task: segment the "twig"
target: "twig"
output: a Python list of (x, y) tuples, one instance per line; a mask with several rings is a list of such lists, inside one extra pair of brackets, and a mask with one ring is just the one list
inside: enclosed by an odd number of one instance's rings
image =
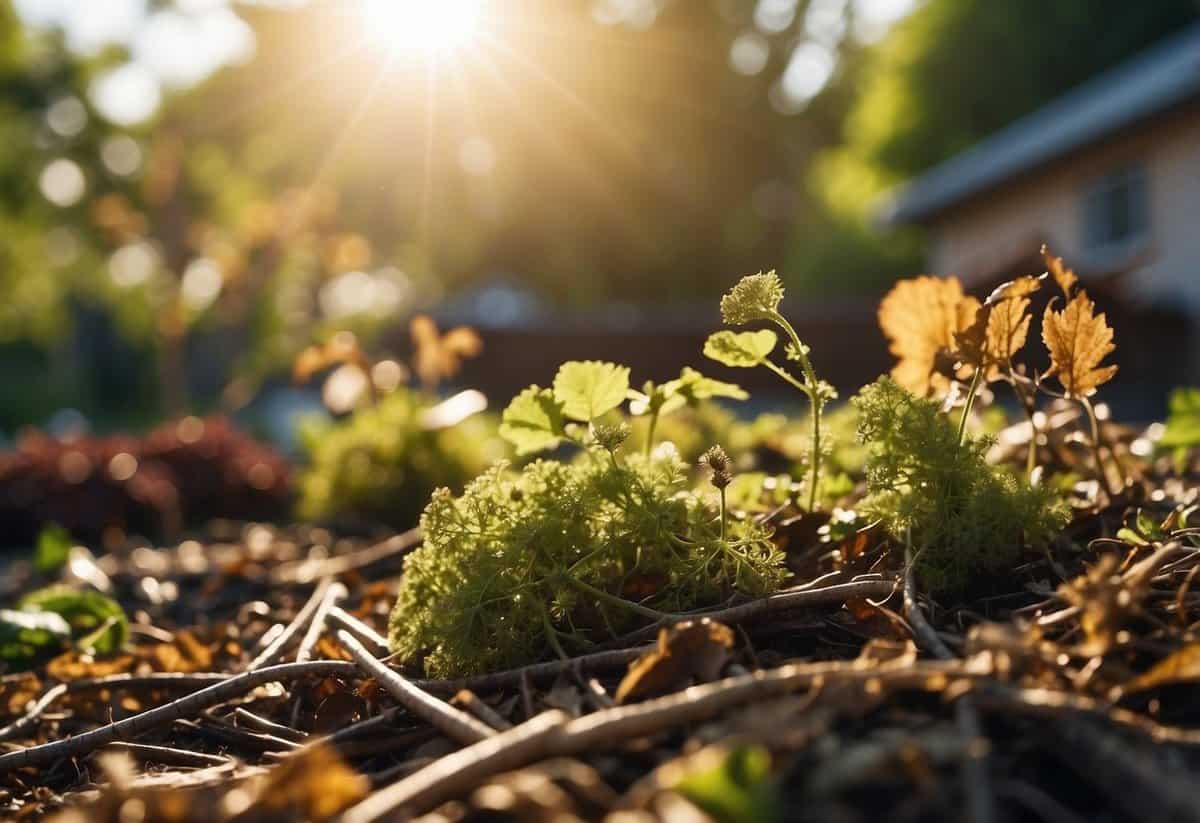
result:
[(304, 630), (324, 600), (327, 591), (331, 584), (331, 579), (326, 578), (319, 583), (310, 598), (299, 611), (294, 618), (263, 651), (248, 664), (246, 671), (253, 671), (262, 667), (267, 666), (276, 661), (285, 648), (300, 632)]
[(276, 584), (307, 583), (320, 578), (337, 577), (352, 571), (358, 570), (390, 558), (404, 555), (421, 545), (423, 539), (419, 528), (415, 528), (393, 536), (381, 542), (355, 552), (317, 561), (305, 560), (281, 565), (271, 572), (271, 581)]
[(468, 689), (475, 692), (490, 692), (519, 685), (524, 676), (534, 683), (551, 681), (562, 673), (577, 668), (583, 673), (591, 673), (621, 668), (638, 658), (654, 646), (642, 644), (634, 647), (603, 651), (572, 658), (566, 661), (556, 660), (493, 673), (452, 680), (422, 680), (414, 681), (417, 686), (427, 691), (440, 694), (453, 694), (462, 689)]
[(338, 630), (337, 639), (364, 672), (371, 676), (413, 714), (429, 723), (452, 739), (468, 744), (474, 743), (495, 735), (494, 730), (467, 714), (417, 688), (413, 683), (388, 667), (369, 653), (364, 646), (347, 631)]
[(855, 598), (885, 598), (894, 593), (897, 584), (890, 580), (867, 580), (835, 584), (823, 587), (796, 591), (781, 592), (734, 606), (710, 611), (691, 612), (685, 615), (669, 615), (606, 645), (626, 645), (655, 637), (659, 629), (683, 620), (704, 617), (723, 623), (734, 624), (749, 621), (767, 614), (791, 609), (842, 604), (847, 600)]
[(247, 749), (258, 754), (269, 752), (290, 751), (297, 749), (299, 744), (270, 734), (252, 732), (240, 727), (228, 725), (207, 717), (207, 722), (197, 722), (185, 719), (178, 719), (173, 722), (176, 727), (185, 729), (194, 734), (209, 738), (229, 746)]
[(854, 662), (840, 662), (795, 664), (693, 687), (672, 695), (632, 705), (603, 710), (574, 720), (559, 710), (542, 713), (516, 727), (444, 757), (428, 767), (368, 797), (338, 818), (338, 823), (370, 823), (391, 815), (416, 814), (456, 795), (492, 775), (517, 768), (547, 757), (574, 755), (608, 748), (629, 739), (652, 734), (683, 724), (701, 721), (732, 707), (775, 697), (826, 682), (877, 682), (884, 688), (926, 690), (947, 676), (970, 679), (984, 677), (957, 662), (924, 662), (890, 668), (886, 665), (870, 668)]
[(305, 663), (281, 664), (239, 674), (163, 705), (96, 729), (72, 737), (41, 744), (0, 755), (0, 773), (29, 766), (40, 766), (61, 759), (79, 756), (115, 741), (130, 740), (147, 731), (218, 705), (266, 683), (319, 675), (346, 675), (356, 670), (353, 665), (345, 661), (310, 661)]
[[(962, 775), (969, 819), (977, 823), (990, 823), (995, 820), (994, 804), (986, 760), (986, 739), (983, 735), (978, 710), (970, 694), (962, 694), (955, 703), (955, 717), (959, 732), (966, 744), (962, 766)], [(903, 597), (905, 613), (918, 645), (941, 660), (953, 660), (956, 656), (927, 621), (918, 601), (911, 546), (906, 547)]]
[(479, 698), (475, 693), (468, 690), (461, 690), (452, 699), (451, 704), (459, 707), (490, 727), (498, 731), (505, 731), (512, 728), (512, 724)]
[(187, 767), (205, 768), (225, 765), (231, 762), (230, 758), (158, 745), (143, 744), (121, 741), (110, 744), (103, 749), (127, 752), (140, 761)]
[(374, 647), (374, 653), (381, 655), (387, 655), (390, 651), (387, 639), (370, 626), (340, 607), (336, 605), (329, 610), (328, 617), (333, 624), (348, 631), (369, 647)]
[(295, 658), (296, 662), (304, 662), (311, 659), (316, 645), (324, 631), (326, 623), (330, 610), (337, 606), (338, 602), (346, 598), (349, 593), (345, 585), (339, 582), (335, 582), (328, 586), (310, 621)]
[(233, 711), (233, 716), (241, 725), (254, 730), (297, 743), (304, 743), (308, 736), (303, 732), (296, 729), (270, 720), (254, 713), (242, 707), (238, 707)]

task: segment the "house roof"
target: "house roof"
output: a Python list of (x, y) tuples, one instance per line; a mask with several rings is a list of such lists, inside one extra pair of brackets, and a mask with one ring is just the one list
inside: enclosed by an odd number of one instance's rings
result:
[(919, 222), (1050, 161), (1149, 118), (1200, 94), (1200, 23), (1187, 28), (1019, 120), (884, 197), (876, 217), (884, 224)]

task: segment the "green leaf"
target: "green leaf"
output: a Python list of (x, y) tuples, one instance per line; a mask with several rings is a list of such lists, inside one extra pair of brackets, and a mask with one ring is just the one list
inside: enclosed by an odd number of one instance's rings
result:
[(515, 446), (518, 455), (525, 455), (553, 448), (559, 444), (565, 436), (562, 406), (549, 389), (542, 389), (537, 386), (531, 386), (519, 394), (503, 412), (499, 434)]
[(1172, 392), (1169, 401), (1169, 412), (1164, 433), (1159, 442), (1160, 446), (1167, 448), (1188, 448), (1200, 445), (1200, 388), (1180, 388)]
[(561, 366), (554, 380), (554, 396), (562, 405), (564, 417), (581, 422), (589, 422), (617, 407), (625, 400), (629, 387), (629, 368), (610, 363), (595, 361), (570, 361)]
[(678, 379), (667, 382), (664, 387), (669, 398), (676, 395), (681, 396), (691, 403), (719, 397), (740, 400), (748, 399), (748, 393), (735, 384), (712, 379), (689, 367), (684, 367)]
[(111, 654), (121, 650), (128, 638), (128, 620), (121, 606), (109, 597), (94, 591), (79, 591), (65, 586), (57, 585), (34, 591), (20, 601), (19, 606), (23, 611), (56, 613), (66, 620), (81, 649), (90, 653), (101, 655)]
[(50, 574), (56, 572), (67, 563), (69, 555), (73, 542), (70, 535), (66, 529), (56, 523), (49, 523), (40, 532), (37, 539), (34, 556), (34, 565), (37, 571), (43, 574)]
[(770, 330), (736, 333), (729, 331), (722, 331), (711, 334), (704, 346), (704, 354), (711, 359), (730, 367), (754, 367), (763, 362), (775, 348), (778, 340), (776, 333)]
[(60, 652), (71, 635), (70, 626), (62, 616), (49, 612), (43, 613), (7, 610), (0, 610), (0, 660), (15, 668), (28, 666), (40, 659)]
[(777, 790), (770, 778), (771, 757), (769, 752), (762, 746), (743, 746), (728, 752), (716, 765), (706, 768), (702, 766), (683, 777), (674, 789), (713, 818), (718, 823), (736, 823), (740, 821), (767, 823), (781, 819), (781, 805)]

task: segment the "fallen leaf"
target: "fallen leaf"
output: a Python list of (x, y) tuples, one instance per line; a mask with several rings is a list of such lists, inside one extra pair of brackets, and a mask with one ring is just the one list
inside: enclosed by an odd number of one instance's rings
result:
[(1094, 393), (1097, 387), (1110, 380), (1118, 370), (1116, 365), (1100, 366), (1101, 361), (1114, 350), (1113, 331), (1108, 325), (1104, 314), (1094, 314), (1094, 303), (1081, 290), (1062, 311), (1055, 311), (1052, 305), (1047, 306), (1043, 320), (1042, 338), (1050, 353), (1051, 367), (1043, 377), (1056, 376), (1070, 398), (1084, 398)]
[(627, 673), (620, 683), (615, 696), (618, 703), (626, 703), (679, 690), (695, 682), (706, 682), (716, 679), (731, 655), (734, 643), (733, 631), (729, 627), (708, 618), (688, 620), (660, 630), (656, 648), (643, 655), (631, 664)]
[(427, 315), (415, 315), (410, 323), (410, 333), (414, 348), (413, 363), (414, 371), (427, 389), (433, 389), (443, 380), (455, 376), (459, 371), (463, 360), (476, 357), (482, 350), (482, 340), (474, 329), (464, 326), (456, 327), (441, 335), (435, 322)]
[(1166, 685), (1200, 681), (1200, 643), (1191, 643), (1169, 655), (1146, 672), (1124, 685), (1121, 693), (1128, 694), (1143, 691)]

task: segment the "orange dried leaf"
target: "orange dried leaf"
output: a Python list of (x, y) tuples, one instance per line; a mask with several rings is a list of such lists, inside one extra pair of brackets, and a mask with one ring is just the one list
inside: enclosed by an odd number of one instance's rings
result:
[(992, 306), (988, 318), (986, 347), (989, 359), (991, 364), (1006, 364), (1026, 343), (1031, 317), (1028, 311), (1030, 301), (1026, 296), (1002, 301)]
[(1041, 286), (1046, 274), (1036, 276), (1028, 275), (1018, 277), (997, 286), (985, 300), (985, 305), (993, 305), (1003, 301), (1027, 297), (1040, 290)]
[(1094, 314), (1094, 304), (1082, 290), (1062, 311), (1055, 311), (1053, 305), (1047, 306), (1044, 316), (1042, 334), (1051, 358), (1051, 366), (1044, 377), (1056, 376), (1069, 397), (1082, 398), (1091, 395), (1098, 387), (1111, 379), (1117, 371), (1116, 365), (1100, 366), (1101, 361), (1115, 349), (1112, 330), (1107, 324), (1105, 314)]
[(878, 314), (879, 324), (889, 342), (889, 349), (899, 360), (892, 372), (893, 379), (907, 389), (923, 396), (947, 387), (948, 382), (935, 368), (939, 353), (956, 350), (955, 335), (970, 327), (980, 306), (978, 299), (965, 295), (957, 278), (952, 277), (944, 279), (927, 275), (898, 282), (882, 301)]
[(704, 682), (716, 679), (731, 655), (734, 643), (734, 634), (728, 626), (707, 618), (679, 622), (671, 627), (660, 630), (657, 647), (643, 655), (631, 664), (627, 673), (620, 683), (615, 696), (618, 703), (626, 703), (672, 692), (686, 687), (694, 681)]
[(1065, 266), (1061, 257), (1053, 256), (1044, 244), (1041, 249), (1041, 253), (1049, 274), (1051, 275), (1065, 296), (1070, 299), (1071, 291), (1078, 282), (1078, 278), (1073, 270)]
[(293, 380), (298, 383), (304, 383), (317, 373), (335, 365), (344, 364), (354, 365), (366, 372), (369, 365), (365, 356), (359, 346), (356, 336), (352, 332), (342, 331), (335, 334), (323, 344), (310, 346), (299, 353), (293, 362)]
[(424, 386), (431, 389), (443, 380), (457, 374), (464, 359), (476, 357), (482, 350), (482, 340), (474, 329), (463, 326), (454, 328), (442, 335), (433, 320), (425, 315), (416, 315), (410, 323), (410, 332), (414, 347), (413, 368)]

